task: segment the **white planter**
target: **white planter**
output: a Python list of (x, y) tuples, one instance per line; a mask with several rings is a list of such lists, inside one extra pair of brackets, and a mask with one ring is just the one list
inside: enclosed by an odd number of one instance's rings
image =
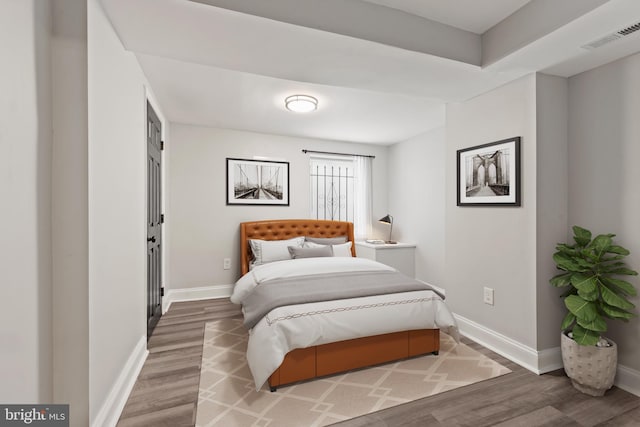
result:
[(605, 391), (612, 387), (616, 373), (617, 363), (617, 346), (612, 340), (606, 339), (612, 345), (608, 347), (582, 346), (578, 344), (572, 339), (561, 333), (561, 343), (562, 357), (565, 371), (571, 380), (574, 387), (584, 393), (593, 396), (600, 396), (604, 395)]

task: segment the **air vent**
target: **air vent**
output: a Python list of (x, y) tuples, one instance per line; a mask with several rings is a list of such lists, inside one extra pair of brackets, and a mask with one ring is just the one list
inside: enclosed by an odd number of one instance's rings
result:
[(622, 30), (618, 31), (618, 35), (619, 34), (623, 36), (626, 36), (639, 30), (640, 30), (640, 23), (637, 23), (633, 25), (626, 28)]
[(600, 38), (592, 42), (582, 46), (582, 48), (589, 50), (593, 50), (620, 39), (630, 35), (640, 30), (640, 22), (617, 31)]

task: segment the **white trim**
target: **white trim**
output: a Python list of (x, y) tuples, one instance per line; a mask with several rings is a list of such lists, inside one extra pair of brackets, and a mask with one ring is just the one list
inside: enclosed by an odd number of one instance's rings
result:
[(619, 364), (617, 368), (617, 373), (614, 384), (619, 388), (640, 397), (640, 371), (627, 367), (623, 365)]
[(563, 367), (560, 350), (559, 347), (538, 351), (530, 347), (457, 314), (454, 314), (462, 335), (505, 357), (518, 364), (526, 369), (538, 374), (549, 372)]
[(538, 368), (540, 374), (545, 373), (564, 368), (560, 346), (542, 350), (538, 352)]
[(169, 307), (173, 302), (190, 301), (209, 299), (227, 298), (231, 296), (234, 285), (228, 284), (224, 285), (215, 285), (202, 287), (178, 289), (173, 289), (169, 290), (163, 299), (163, 314), (167, 311)]
[[(457, 314), (454, 314), (462, 335), (507, 358), (525, 368), (537, 374), (541, 374), (563, 368), (562, 356), (560, 347), (556, 347), (539, 351), (533, 349), (486, 327)], [(614, 384), (619, 388), (640, 397), (640, 371), (618, 364), (616, 378)]]
[(105, 401), (91, 424), (92, 427), (115, 427), (131, 391), (144, 364), (149, 353), (146, 347), (147, 339), (146, 335), (143, 335), (136, 345), (112, 387)]

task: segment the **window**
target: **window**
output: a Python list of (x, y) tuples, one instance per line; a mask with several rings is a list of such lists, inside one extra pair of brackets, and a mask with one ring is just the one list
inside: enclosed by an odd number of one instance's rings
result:
[(325, 155), (310, 157), (310, 170), (311, 218), (353, 222), (355, 238), (359, 240), (367, 239), (371, 229), (371, 157), (359, 156), (342, 156)]
[(353, 221), (354, 215), (354, 166), (352, 157), (311, 157), (310, 162), (311, 210), (311, 216), (316, 219), (344, 221)]

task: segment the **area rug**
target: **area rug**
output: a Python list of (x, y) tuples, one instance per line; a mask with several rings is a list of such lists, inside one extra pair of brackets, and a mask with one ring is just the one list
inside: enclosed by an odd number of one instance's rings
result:
[(206, 323), (196, 421), (198, 427), (220, 426), (227, 427), (314, 427), (327, 425), (509, 373), (510, 370), (463, 344), (457, 344), (450, 336), (441, 333), (441, 347), (439, 356), (428, 355), (283, 387), (272, 393), (265, 385), (260, 391), (256, 391), (245, 357), (248, 336), (240, 319), (226, 319)]

